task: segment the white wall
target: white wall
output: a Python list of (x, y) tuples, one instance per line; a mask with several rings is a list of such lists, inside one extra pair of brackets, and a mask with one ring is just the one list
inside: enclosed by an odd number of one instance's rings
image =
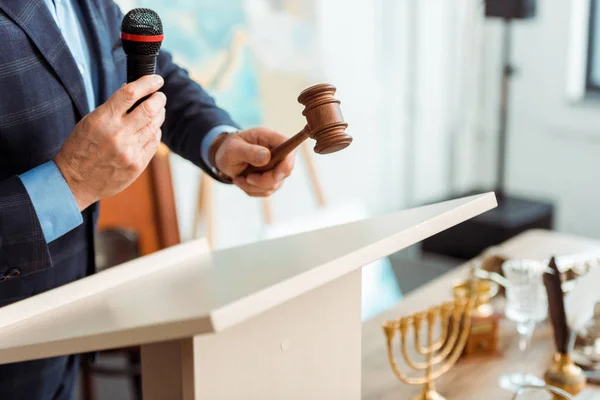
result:
[[(515, 22), (513, 61), (519, 72), (512, 79), (508, 154), (507, 187), (510, 193), (544, 197), (554, 200), (557, 207), (557, 230), (594, 237), (600, 237), (600, 190), (598, 186), (600, 175), (598, 165), (600, 153), (600, 103), (569, 104), (566, 99), (571, 12), (574, 2), (561, 0), (539, 0), (538, 5), (538, 16), (532, 20)], [(483, 55), (485, 64), (484, 83), (484, 105), (478, 150), (479, 182), (492, 184), (494, 177), (497, 113), (500, 79), (501, 23), (495, 20), (488, 20), (485, 31), (486, 49)]]

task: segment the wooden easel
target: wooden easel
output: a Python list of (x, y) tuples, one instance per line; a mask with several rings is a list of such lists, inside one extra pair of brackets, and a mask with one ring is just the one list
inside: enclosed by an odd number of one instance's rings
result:
[(180, 243), (179, 226), (177, 216), (174, 191), (172, 183), (171, 170), (169, 157), (170, 151), (166, 145), (161, 144), (145, 171), (127, 188), (119, 194), (103, 199), (100, 203), (100, 217), (98, 223), (98, 229), (126, 228), (134, 231), (139, 235), (140, 257)]
[[(198, 238), (199, 233), (198, 228), (202, 220), (205, 225), (205, 236), (211, 249), (214, 248), (214, 234), (215, 230), (214, 217), (214, 186), (215, 182), (210, 176), (203, 172), (201, 176), (199, 188), (197, 205), (194, 219), (193, 234), (193, 238)], [(326, 202), (320, 181), (318, 177), (309, 146), (309, 142), (304, 142), (300, 147), (300, 153), (305, 162), (309, 178), (318, 207), (324, 207)], [(271, 225), (274, 220), (270, 198), (262, 198), (263, 221), (267, 225)]]

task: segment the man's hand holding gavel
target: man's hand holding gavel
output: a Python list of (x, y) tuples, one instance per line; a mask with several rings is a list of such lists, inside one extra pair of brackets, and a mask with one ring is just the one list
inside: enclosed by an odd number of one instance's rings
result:
[(271, 169), (261, 173), (252, 173), (245, 176), (239, 175), (249, 166), (262, 167), (269, 163), (271, 156), (271, 150), (288, 140), (285, 136), (268, 128), (258, 127), (231, 134), (223, 135), (215, 140), (210, 151), (214, 156), (214, 162), (220, 171), (233, 178), (233, 183), (249, 195), (253, 197), (263, 197), (270, 196), (282, 186), (283, 182), (291, 173), (294, 167), (295, 151), (287, 155), (285, 159)]
[[(158, 91), (165, 81), (158, 75), (148, 75), (123, 86), (105, 103), (83, 118), (77, 125), (55, 158), (55, 162), (68, 183), (80, 210), (103, 198), (117, 194), (129, 186), (145, 169), (157, 150), (161, 139), (161, 127), (165, 118), (166, 95)], [(283, 180), (291, 173), (294, 163), (294, 153), (290, 155), (272, 170), (243, 177), (237, 175), (249, 165), (260, 166), (266, 165), (270, 159), (270, 150), (286, 140), (285, 136), (266, 128), (254, 128), (220, 138), (213, 146), (216, 153), (216, 167), (230, 176), (236, 176), (233, 182), (250, 196), (269, 196), (281, 187)], [(140, 99), (148, 95), (152, 95), (130, 113), (126, 112)]]
[(233, 178), (233, 182), (251, 196), (269, 196), (280, 187), (285, 177), (289, 176), (293, 168), (296, 150), (307, 138), (313, 138), (316, 142), (314, 151), (319, 154), (335, 153), (349, 146), (353, 139), (346, 132), (347, 124), (344, 120), (340, 107), (340, 101), (334, 97), (336, 90), (335, 86), (328, 84), (317, 84), (306, 89), (298, 96), (298, 101), (305, 106), (303, 113), (307, 121), (305, 127), (295, 135), (288, 139), (276, 132), (265, 128), (258, 128), (244, 131), (236, 135), (222, 135), (215, 140), (210, 149), (210, 158), (220, 171), (226, 175)]

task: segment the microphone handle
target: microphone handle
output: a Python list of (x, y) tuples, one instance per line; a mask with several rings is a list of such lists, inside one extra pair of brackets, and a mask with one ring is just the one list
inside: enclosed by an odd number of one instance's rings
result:
[[(156, 61), (157, 55), (141, 56), (137, 55), (133, 56), (128, 54), (127, 59), (127, 83), (132, 82), (144, 76), (155, 74), (156, 68)], [(126, 112), (129, 113), (145, 100), (151, 96), (151, 94), (140, 99)]]

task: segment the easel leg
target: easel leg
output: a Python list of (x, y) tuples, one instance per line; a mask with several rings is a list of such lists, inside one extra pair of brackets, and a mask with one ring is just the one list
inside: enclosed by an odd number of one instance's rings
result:
[(309, 148), (308, 142), (304, 142), (301, 146), (301, 151), (305, 161), (309, 178), (311, 182), (318, 206), (323, 207), (325, 206), (325, 198), (314, 164)]
[(270, 200), (270, 198), (266, 197), (262, 199), (263, 213), (264, 221), (266, 225), (271, 225), (273, 222), (273, 217), (272, 208)]
[[(301, 153), (305, 161), (308, 175), (318, 207), (324, 207), (326, 204), (324, 193), (317, 174), (316, 170), (310, 151), (308, 142), (303, 142), (300, 147)], [(262, 205), (265, 225), (271, 225), (274, 220), (271, 202), (270, 198), (262, 198)]]
[(214, 248), (214, 208), (213, 204), (214, 190), (214, 182), (210, 176), (203, 172), (201, 175), (199, 188), (198, 199), (194, 221), (192, 238), (198, 238), (198, 227), (201, 222), (204, 222), (205, 226), (205, 236), (207, 239), (210, 248)]

